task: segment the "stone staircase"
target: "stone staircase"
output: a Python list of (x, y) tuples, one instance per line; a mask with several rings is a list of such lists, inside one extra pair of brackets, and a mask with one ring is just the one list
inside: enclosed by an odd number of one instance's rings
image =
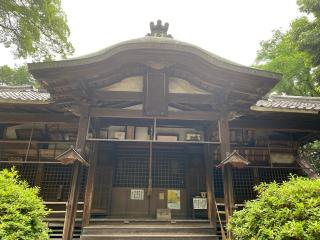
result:
[(100, 219), (95, 219), (86, 227), (83, 228), (80, 240), (109, 240), (107, 239), (119, 240), (158, 239), (169, 240), (173, 239), (177, 240), (181, 239), (194, 240), (207, 240), (220, 239), (215, 233), (213, 228), (207, 220), (173, 220), (169, 221), (149, 220), (132, 220)]

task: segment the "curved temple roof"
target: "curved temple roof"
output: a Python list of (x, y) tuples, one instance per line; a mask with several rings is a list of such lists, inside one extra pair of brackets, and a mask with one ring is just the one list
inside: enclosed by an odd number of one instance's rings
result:
[(146, 76), (146, 72), (160, 71), (169, 77), (174, 77), (182, 79), (210, 93), (208, 99), (202, 102), (213, 102), (218, 106), (220, 102), (224, 103), (225, 108), (248, 110), (250, 106), (267, 93), (281, 78), (281, 74), (257, 69), (241, 65), (225, 59), (194, 45), (173, 39), (171, 35), (167, 34), (168, 24), (163, 26), (158, 21), (157, 25), (151, 24), (151, 33), (145, 37), (122, 42), (91, 54), (76, 58), (58, 61), (41, 63), (33, 63), (28, 65), (31, 72), (54, 97), (56, 101), (78, 103), (83, 100), (95, 104), (98, 100), (101, 106), (107, 106), (112, 99), (98, 95), (97, 91), (131, 76)]
[(190, 53), (203, 59), (213, 65), (229, 70), (244, 73), (280, 80), (282, 75), (278, 73), (257, 69), (245, 66), (231, 61), (214, 54), (199, 47), (189, 43), (169, 38), (160, 37), (146, 36), (146, 37), (125, 41), (111, 46), (91, 54), (65, 60), (58, 61), (28, 64), (30, 72), (35, 72), (39, 70), (77, 66), (90, 64), (99, 62), (109, 58), (123, 51), (130, 50), (156, 49), (166, 51), (173, 51)]

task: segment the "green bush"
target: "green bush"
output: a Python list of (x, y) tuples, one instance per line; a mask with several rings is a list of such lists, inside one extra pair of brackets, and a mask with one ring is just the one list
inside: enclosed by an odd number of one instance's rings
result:
[(280, 185), (276, 183), (272, 183), (268, 184), (264, 183), (256, 187), (258, 194), (258, 199), (246, 202), (244, 209), (235, 212), (230, 220), (228, 227), (232, 232), (235, 239), (252, 240), (266, 240), (270, 239), (281, 240), (320, 240), (320, 179), (314, 180), (298, 177), (291, 177), (290, 180)]
[(48, 229), (46, 223), (43, 222), (44, 217), (48, 215), (48, 210), (46, 209), (42, 200), (38, 195), (39, 191), (38, 187), (29, 187), (27, 183), (19, 178), (16, 170), (12, 169), (11, 170), (5, 169), (0, 172), (0, 240), (41, 240), (48, 239)]

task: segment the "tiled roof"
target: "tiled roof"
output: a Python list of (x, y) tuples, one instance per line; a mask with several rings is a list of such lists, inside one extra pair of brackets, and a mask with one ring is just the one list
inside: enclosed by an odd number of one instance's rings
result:
[(35, 90), (30, 86), (27, 85), (23, 86), (0, 86), (0, 103), (11, 103), (32, 104), (46, 104), (50, 102), (50, 94), (44, 91), (41, 91)]
[(272, 111), (289, 112), (311, 113), (318, 114), (320, 111), (320, 97), (314, 97), (292, 96), (287, 96), (271, 95), (268, 99), (264, 99), (260, 100), (256, 103), (256, 105), (251, 107), (252, 110), (261, 111)]

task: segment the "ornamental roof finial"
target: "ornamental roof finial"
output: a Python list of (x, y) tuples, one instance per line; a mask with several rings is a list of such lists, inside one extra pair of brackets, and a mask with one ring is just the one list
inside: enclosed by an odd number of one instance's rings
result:
[(146, 36), (158, 37), (173, 38), (172, 35), (168, 34), (167, 33), (169, 27), (169, 23), (164, 23), (166, 24), (162, 25), (162, 21), (160, 20), (158, 20), (156, 25), (155, 26), (154, 22), (150, 22), (150, 29), (151, 33), (148, 33)]

